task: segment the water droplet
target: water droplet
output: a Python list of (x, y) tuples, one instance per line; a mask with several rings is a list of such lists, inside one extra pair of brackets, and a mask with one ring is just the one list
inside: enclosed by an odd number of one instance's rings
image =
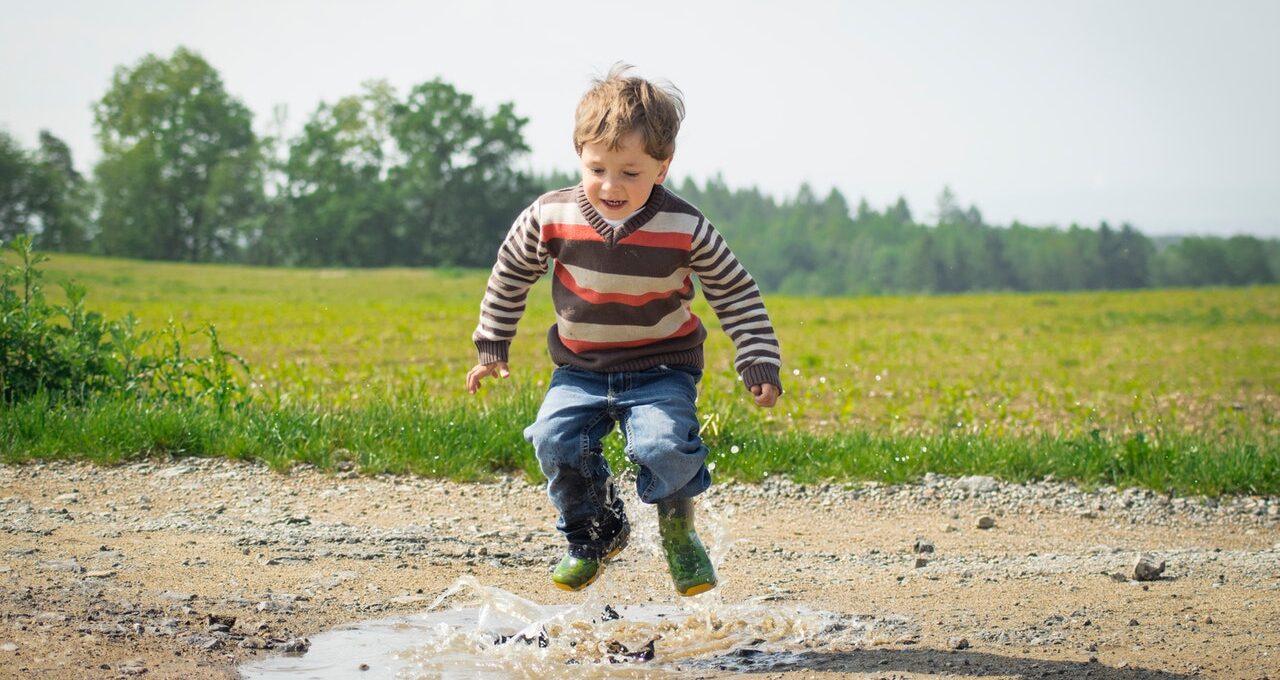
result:
[(738, 445), (732, 445), (730, 448), (730, 453), (735, 454), (739, 453), (741, 449)]

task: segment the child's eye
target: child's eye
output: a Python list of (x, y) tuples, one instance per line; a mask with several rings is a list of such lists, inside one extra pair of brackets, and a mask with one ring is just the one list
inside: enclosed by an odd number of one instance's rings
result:
[(638, 172), (628, 171), (630, 172), (624, 172), (624, 175), (629, 178), (634, 178), (638, 177), (640, 173)]
[(594, 175), (599, 176), (603, 174), (605, 170), (598, 168), (592, 168), (588, 170)]

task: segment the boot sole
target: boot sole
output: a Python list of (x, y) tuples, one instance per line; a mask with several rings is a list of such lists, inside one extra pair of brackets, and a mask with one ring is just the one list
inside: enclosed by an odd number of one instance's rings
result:
[(695, 584), (684, 591), (677, 589), (679, 595), (688, 597), (700, 594), (711, 590), (715, 588), (717, 584), (714, 582)]

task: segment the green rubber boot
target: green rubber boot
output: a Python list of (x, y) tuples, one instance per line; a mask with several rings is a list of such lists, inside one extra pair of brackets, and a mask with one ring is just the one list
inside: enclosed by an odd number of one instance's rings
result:
[(609, 546), (606, 553), (600, 557), (591, 557), (582, 554), (572, 545), (553, 572), (552, 579), (555, 586), (565, 591), (579, 591), (591, 585), (603, 572), (606, 563), (614, 558), (626, 547), (629, 536), (629, 525), (624, 524), (623, 528)]
[(658, 524), (661, 540), (675, 588), (681, 596), (690, 596), (711, 590), (717, 583), (714, 568), (704, 546), (697, 535), (694, 525), (693, 503), (691, 499), (667, 499), (657, 503), (659, 515)]

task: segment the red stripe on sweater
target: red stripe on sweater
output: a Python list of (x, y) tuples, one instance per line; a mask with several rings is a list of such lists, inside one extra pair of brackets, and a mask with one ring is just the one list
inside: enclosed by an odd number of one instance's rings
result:
[[(648, 232), (641, 229), (626, 236), (618, 243), (636, 246), (668, 248), (687, 251), (692, 249), (692, 234), (673, 232)], [(541, 242), (548, 242), (554, 239), (601, 242), (605, 239), (591, 226), (578, 224), (551, 223), (543, 225), (540, 236)]]
[(557, 260), (554, 270), (554, 274), (559, 282), (575, 295), (590, 304), (617, 303), (637, 307), (654, 300), (687, 293), (691, 290), (691, 279), (687, 275), (682, 287), (677, 289), (640, 294), (612, 293), (604, 293), (580, 286), (569, 271)]
[(692, 235), (687, 233), (671, 232), (648, 232), (639, 230), (632, 233), (618, 243), (637, 246), (668, 248), (687, 251), (691, 250)]
[(599, 350), (638, 347), (687, 335), (693, 332), (698, 328), (700, 321), (697, 316), (691, 314), (690, 319), (686, 322), (675, 332), (665, 337), (619, 342), (595, 342), (571, 340), (560, 334), (560, 340), (567, 348), (576, 353)]
[(555, 239), (587, 241), (604, 242), (604, 238), (589, 225), (550, 223), (542, 226), (540, 238), (542, 242), (548, 242)]

